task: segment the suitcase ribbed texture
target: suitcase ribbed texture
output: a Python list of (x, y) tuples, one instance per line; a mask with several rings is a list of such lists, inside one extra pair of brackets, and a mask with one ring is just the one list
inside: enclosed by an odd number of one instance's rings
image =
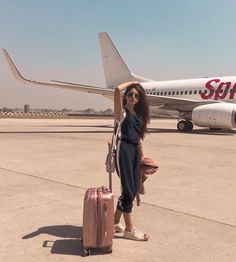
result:
[(85, 252), (85, 256), (89, 254), (89, 248), (107, 248), (107, 252), (112, 252), (112, 246), (114, 234), (114, 195), (110, 192), (108, 188), (104, 187), (99, 188), (91, 188), (86, 191), (84, 199), (83, 227), (83, 247)]

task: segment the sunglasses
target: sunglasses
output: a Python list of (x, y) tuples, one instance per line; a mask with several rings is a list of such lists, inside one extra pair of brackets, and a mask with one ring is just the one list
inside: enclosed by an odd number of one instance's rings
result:
[(129, 92), (128, 94), (127, 92), (127, 97), (130, 98), (134, 97), (135, 99), (139, 99), (140, 97), (141, 96), (137, 93)]

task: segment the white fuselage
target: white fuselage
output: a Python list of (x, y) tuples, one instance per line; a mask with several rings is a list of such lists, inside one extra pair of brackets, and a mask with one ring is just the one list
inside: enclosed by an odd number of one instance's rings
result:
[(229, 76), (227, 77), (219, 77), (203, 78), (195, 79), (177, 80), (163, 81), (143, 82), (142, 84), (147, 94), (157, 96), (161, 96), (186, 99), (189, 99), (197, 101), (217, 100), (221, 101), (235, 103), (236, 101), (236, 76)]

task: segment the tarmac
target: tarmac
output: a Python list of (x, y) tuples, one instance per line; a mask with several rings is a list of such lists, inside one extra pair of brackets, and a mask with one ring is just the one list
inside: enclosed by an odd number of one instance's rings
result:
[[(206, 128), (195, 128), (192, 133), (179, 133), (176, 129), (176, 120), (156, 119), (151, 121), (149, 128), (150, 132), (144, 142), (145, 155), (156, 160), (159, 166), (159, 171), (151, 176), (146, 183), (146, 194), (141, 196), (141, 206), (134, 205), (134, 225), (150, 235), (149, 241), (141, 242), (126, 240), (119, 234), (115, 235), (112, 254), (104, 254), (97, 249), (88, 257), (82, 257), (81, 239), (82, 235), (83, 198), (87, 188), (108, 185), (108, 179), (104, 165), (107, 148), (107, 141), (111, 138), (113, 119), (0, 119), (0, 237), (0, 261), (28, 262), (41, 261), (119, 261), (140, 262), (149, 261), (172, 262), (236, 262), (236, 130), (210, 131)], [(113, 191), (117, 200), (120, 190), (119, 178), (113, 173)]]

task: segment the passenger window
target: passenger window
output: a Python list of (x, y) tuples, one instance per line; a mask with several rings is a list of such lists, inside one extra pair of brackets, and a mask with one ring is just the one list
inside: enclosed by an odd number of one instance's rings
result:
[(176, 95), (179, 95), (179, 91), (176, 91)]
[(173, 90), (172, 95), (175, 95), (175, 91), (174, 92)]
[(197, 94), (197, 90), (194, 90), (194, 94)]
[(182, 92), (181, 90), (180, 95), (183, 95), (183, 91)]
[(190, 96), (192, 94), (192, 90), (190, 90), (189, 92)]
[(189, 94), (188, 93), (188, 91), (185, 91), (185, 95)]

